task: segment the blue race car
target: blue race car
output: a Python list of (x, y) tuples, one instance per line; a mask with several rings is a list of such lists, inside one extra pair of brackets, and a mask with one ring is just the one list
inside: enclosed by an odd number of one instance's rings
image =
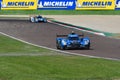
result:
[(38, 16), (34, 16), (30, 17), (30, 22), (37, 22), (35, 23), (40, 22), (45, 22), (46, 24), (47, 20), (47, 19), (39, 15)]
[(67, 35), (57, 35), (56, 41), (56, 45), (57, 49), (63, 49), (61, 50), (72, 49), (90, 49), (90, 39), (87, 37), (82, 37), (85, 35), (79, 35), (75, 33), (71, 33)]

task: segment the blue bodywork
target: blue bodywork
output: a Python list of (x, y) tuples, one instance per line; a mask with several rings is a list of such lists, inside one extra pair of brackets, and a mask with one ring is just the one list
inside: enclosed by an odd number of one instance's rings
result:
[[(69, 34), (67, 35), (58, 35), (56, 39), (56, 45), (57, 49), (83, 49), (81, 48), (86, 49), (90, 49), (90, 39), (88, 37), (84, 37), (82, 36), (84, 35), (73, 34)], [(81, 35), (82, 37), (80, 37)], [(65, 38), (65, 36), (66, 36), (66, 37)]]
[(39, 15), (37, 16), (31, 17), (30, 20), (32, 22), (47, 22), (47, 19)]

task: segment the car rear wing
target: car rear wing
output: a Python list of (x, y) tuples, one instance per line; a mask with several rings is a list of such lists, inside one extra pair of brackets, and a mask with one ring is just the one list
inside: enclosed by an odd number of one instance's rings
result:
[[(56, 33), (56, 37), (67, 37), (69, 35), (57, 35)], [(77, 35), (80, 37), (84, 37), (84, 34), (80, 34), (82, 35)]]
[(80, 34), (82, 35), (77, 35), (81, 37), (82, 36), (83, 38), (84, 34)]
[(67, 37), (69, 35), (56, 35), (56, 37)]

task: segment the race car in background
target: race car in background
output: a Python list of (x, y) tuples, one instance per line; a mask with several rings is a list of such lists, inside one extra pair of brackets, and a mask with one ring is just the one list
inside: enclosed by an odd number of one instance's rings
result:
[(84, 37), (83, 33), (82, 35), (78, 35), (78, 34), (71, 32), (73, 33), (71, 33), (67, 35), (57, 35), (56, 41), (56, 45), (57, 49), (63, 49), (61, 50), (72, 49), (90, 49), (90, 39), (88, 37)]
[(40, 22), (45, 22), (46, 24), (47, 21), (48, 20), (40, 15), (36, 15), (38, 16), (31, 16), (30, 18), (30, 22), (37, 22), (35, 23)]

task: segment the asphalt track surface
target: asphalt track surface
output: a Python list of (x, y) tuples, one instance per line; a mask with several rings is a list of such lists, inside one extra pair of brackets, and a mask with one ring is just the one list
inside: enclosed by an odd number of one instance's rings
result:
[[(68, 28), (58, 25), (51, 23), (30, 23), (29, 21), (25, 20), (0, 20), (0, 32), (2, 32), (9, 35), (28, 42), (42, 46), (48, 47), (51, 48), (56, 49), (56, 34), (67, 34), (74, 30), (76, 33), (81, 34), (82, 32), (82, 31), (69, 28)], [(85, 32), (84, 31), (84, 35), (90, 37), (91, 41), (91, 49), (89, 50), (64, 50), (72, 53), (76, 53), (79, 54), (95, 56), (108, 58), (119, 59), (120, 59), (120, 40), (118, 39), (114, 39), (93, 34)]]

